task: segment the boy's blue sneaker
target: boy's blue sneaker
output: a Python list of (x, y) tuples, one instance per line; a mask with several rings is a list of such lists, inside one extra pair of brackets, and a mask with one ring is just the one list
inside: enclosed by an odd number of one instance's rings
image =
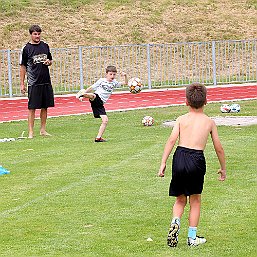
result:
[(1, 166), (0, 167), (0, 175), (3, 175), (11, 173), (10, 172), (10, 171), (7, 170)]
[(168, 234), (167, 241), (167, 245), (171, 247), (176, 247), (178, 243), (179, 226), (177, 223), (171, 223), (170, 228)]
[(188, 237), (188, 241), (187, 241), (189, 246), (198, 246), (198, 245), (206, 243), (207, 240), (203, 237), (197, 236), (196, 235), (196, 239), (195, 239)]

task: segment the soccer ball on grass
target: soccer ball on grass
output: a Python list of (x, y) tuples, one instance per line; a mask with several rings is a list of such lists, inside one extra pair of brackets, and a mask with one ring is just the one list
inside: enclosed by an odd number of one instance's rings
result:
[(230, 107), (231, 111), (230, 109), (230, 112), (236, 113), (240, 112), (240, 108), (241, 109), (239, 104), (232, 104)]
[(138, 78), (131, 78), (128, 82), (129, 89), (131, 93), (135, 94), (139, 93), (142, 89), (142, 85), (143, 87), (141, 80)]
[(220, 111), (223, 113), (228, 113), (232, 110), (231, 109), (230, 105), (226, 104), (222, 104), (220, 108)]
[(226, 104), (222, 104), (220, 108), (220, 111), (223, 113), (231, 113), (229, 112), (233, 113), (237, 113), (240, 112), (240, 108), (241, 109), (239, 104), (234, 104), (230, 105)]
[(142, 124), (145, 126), (152, 126), (154, 124), (154, 120), (153, 117), (149, 116), (145, 116), (142, 120)]

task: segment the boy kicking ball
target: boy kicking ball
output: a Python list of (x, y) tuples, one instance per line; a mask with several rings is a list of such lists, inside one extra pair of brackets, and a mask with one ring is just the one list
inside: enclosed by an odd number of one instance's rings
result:
[(166, 162), (178, 138), (179, 138), (178, 145), (173, 156), (172, 167), (172, 179), (170, 183), (169, 195), (177, 197), (173, 207), (173, 216), (168, 234), (167, 243), (169, 247), (176, 247), (178, 243), (178, 236), (180, 228), (180, 221), (189, 197), (190, 207), (189, 215), (188, 246), (196, 246), (206, 242), (205, 237), (200, 237), (196, 234), (200, 216), (201, 197), (206, 169), (205, 157), (203, 152), (205, 148), (209, 134), (211, 134), (212, 141), (221, 167), (218, 171), (220, 181), (226, 180), (226, 167), (224, 150), (219, 139), (216, 125), (214, 121), (204, 114), (203, 110), (206, 103), (206, 87), (198, 83), (194, 83), (186, 87), (186, 105), (189, 106), (189, 113), (178, 117), (170, 136), (165, 146), (158, 175), (163, 178), (166, 167)]
[[(88, 98), (95, 118), (101, 118), (102, 122), (99, 129), (98, 133), (95, 139), (95, 142), (106, 142), (106, 140), (102, 137), (108, 123), (108, 119), (104, 105), (111, 95), (115, 87), (119, 87), (122, 85), (127, 85), (128, 81), (126, 73), (122, 72), (121, 74), (124, 78), (124, 82), (118, 82), (115, 78), (117, 74), (117, 70), (115, 66), (108, 66), (106, 69), (106, 77), (98, 80), (91, 86), (86, 89), (82, 89), (76, 94), (76, 98), (82, 101), (84, 98)], [(94, 90), (94, 93), (90, 92)]]

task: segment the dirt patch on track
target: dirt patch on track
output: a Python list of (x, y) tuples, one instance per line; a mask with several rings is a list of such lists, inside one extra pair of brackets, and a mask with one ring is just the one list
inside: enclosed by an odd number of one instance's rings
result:
[[(222, 117), (219, 116), (215, 117), (211, 117), (215, 122), (218, 126), (224, 125), (225, 126), (243, 126), (256, 125), (257, 123), (257, 116), (228, 116)], [(175, 123), (175, 121), (166, 121), (162, 124), (164, 124), (164, 126), (168, 126), (173, 127)]]

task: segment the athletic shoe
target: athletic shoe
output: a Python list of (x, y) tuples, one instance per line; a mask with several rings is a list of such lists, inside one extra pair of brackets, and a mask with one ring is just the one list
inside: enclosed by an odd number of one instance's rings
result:
[(101, 137), (99, 138), (95, 138), (95, 142), (107, 142), (107, 140), (106, 140)]
[(10, 174), (10, 171), (7, 170), (1, 166), (0, 167), (0, 175)]
[(76, 95), (76, 98), (80, 100), (82, 100), (83, 95), (87, 92), (86, 91), (85, 89), (81, 89)]
[(193, 238), (188, 237), (188, 241), (187, 241), (189, 246), (198, 246), (198, 245), (206, 243), (207, 240), (203, 237), (197, 236), (196, 235), (196, 239), (191, 239)]
[(167, 241), (167, 245), (171, 247), (176, 247), (178, 243), (179, 226), (177, 223), (171, 223), (170, 228), (168, 234)]

